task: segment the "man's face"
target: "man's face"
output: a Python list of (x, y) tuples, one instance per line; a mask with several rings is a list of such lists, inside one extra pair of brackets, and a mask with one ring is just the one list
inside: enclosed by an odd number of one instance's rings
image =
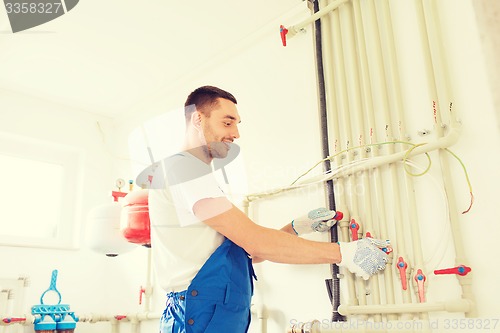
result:
[(209, 117), (202, 116), (202, 125), (203, 131), (209, 152), (213, 158), (225, 158), (227, 155), (230, 148), (230, 144), (236, 139), (239, 138), (238, 124), (240, 123), (240, 118), (235, 104), (228, 100), (220, 98), (218, 100), (218, 105), (212, 109)]

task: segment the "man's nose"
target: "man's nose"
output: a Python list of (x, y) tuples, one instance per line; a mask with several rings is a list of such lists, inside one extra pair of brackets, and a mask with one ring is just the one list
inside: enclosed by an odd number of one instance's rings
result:
[(240, 136), (239, 131), (237, 127), (234, 127), (236, 128), (232, 131), (231, 136), (234, 139), (238, 139)]

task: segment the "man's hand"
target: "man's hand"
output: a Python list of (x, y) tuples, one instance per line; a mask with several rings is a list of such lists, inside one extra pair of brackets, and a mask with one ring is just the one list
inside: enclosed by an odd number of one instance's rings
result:
[(340, 263), (336, 264), (340, 267), (346, 267), (351, 272), (361, 277), (365, 280), (368, 280), (370, 276), (377, 273), (385, 268), (388, 258), (387, 254), (382, 249), (386, 248), (390, 246), (390, 242), (371, 238), (363, 238), (363, 239), (351, 242), (339, 242), (342, 259)]
[(323, 208), (318, 208), (309, 212), (307, 216), (303, 216), (299, 218), (293, 220), (291, 224), (293, 229), (297, 235), (301, 235), (315, 231), (320, 232), (324, 232), (329, 230), (338, 220), (342, 219), (343, 215), (341, 212), (337, 212)]

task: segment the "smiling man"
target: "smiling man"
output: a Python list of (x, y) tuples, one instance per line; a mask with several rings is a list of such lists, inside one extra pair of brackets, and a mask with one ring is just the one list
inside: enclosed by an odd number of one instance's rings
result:
[(188, 96), (185, 105), (186, 132), (183, 151), (164, 160), (161, 165), (162, 174), (161, 187), (150, 191), (149, 204), (153, 258), (158, 281), (167, 294), (166, 308), (161, 319), (160, 333), (230, 332), (235, 333), (247, 332), (250, 322), (250, 303), (253, 290), (254, 273), (252, 264), (265, 260), (281, 263), (302, 264), (337, 264), (366, 279), (384, 268), (388, 257), (380, 248), (387, 247), (388, 243), (371, 239), (339, 244), (310, 241), (296, 236), (315, 231), (323, 232), (329, 230), (339, 217), (336, 212), (323, 208), (314, 209), (306, 216), (295, 219), (279, 230), (264, 227), (255, 223), (229, 201), (217, 183), (212, 171), (212, 162), (229, 158), (228, 152), (235, 147), (233, 143), (239, 136), (238, 127), (240, 120), (235, 97), (228, 92), (213, 86), (205, 86), (195, 90)]

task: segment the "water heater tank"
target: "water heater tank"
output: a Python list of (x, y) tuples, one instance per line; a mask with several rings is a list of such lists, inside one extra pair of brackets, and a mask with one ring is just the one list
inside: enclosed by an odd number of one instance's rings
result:
[(123, 235), (129, 242), (146, 246), (150, 246), (151, 242), (150, 237), (150, 224), (148, 204), (148, 189), (142, 189), (130, 192), (122, 199), (122, 206), (120, 226)]
[(122, 207), (121, 203), (113, 202), (108, 204), (104, 204), (93, 208), (88, 215), (87, 233), (86, 242), (91, 249), (99, 253), (103, 253), (107, 256), (113, 257), (130, 251), (138, 247), (137, 246), (126, 241), (121, 234), (120, 223)]

